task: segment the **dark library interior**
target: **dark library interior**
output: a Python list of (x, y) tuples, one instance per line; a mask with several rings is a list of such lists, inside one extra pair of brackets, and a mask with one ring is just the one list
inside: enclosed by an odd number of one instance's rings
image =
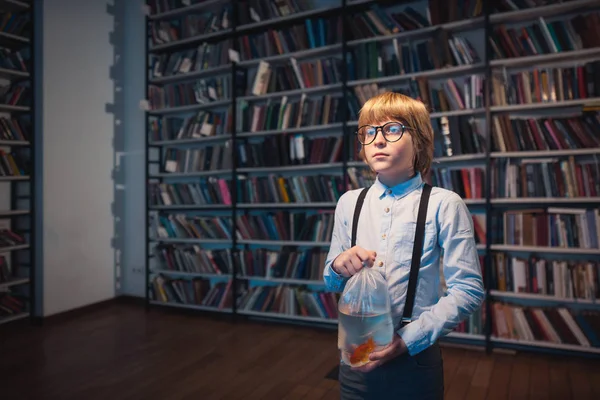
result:
[[(344, 353), (362, 357), (366, 342), (346, 352), (355, 330), (345, 307), (374, 307), (368, 299), (385, 298), (390, 335), (403, 353), (361, 376), (376, 376), (407, 360), (411, 374), (441, 369), (444, 399), (599, 399), (600, 383), (600, 0), (0, 0), (0, 283), (0, 399), (347, 399), (351, 387)], [(367, 281), (372, 270), (390, 291), (363, 290), (352, 302), (349, 282)], [(402, 99), (405, 115), (386, 115), (393, 123), (377, 120), (392, 100)], [(418, 195), (430, 188), (429, 209), (417, 219)], [(440, 346), (442, 364), (424, 365), (428, 352)], [(378, 243), (372, 260), (353, 244)], [(360, 223), (350, 207), (364, 202)], [(375, 145), (389, 152), (372, 155)], [(423, 250), (412, 254), (413, 239)], [(421, 169), (422, 154), (432, 161)], [(400, 174), (405, 163), (413, 175)], [(402, 162), (407, 153), (417, 162)]]

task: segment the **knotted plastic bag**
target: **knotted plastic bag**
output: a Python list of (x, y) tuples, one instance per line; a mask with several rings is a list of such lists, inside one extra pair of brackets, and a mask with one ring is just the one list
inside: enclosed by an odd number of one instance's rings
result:
[(341, 352), (342, 362), (353, 367), (361, 366), (369, 362), (369, 356), (373, 351), (377, 351), (391, 343), (393, 339), (393, 324), (391, 314), (391, 307), (387, 283), (381, 273), (374, 269), (365, 267), (347, 281), (345, 288), (338, 302), (338, 346)]

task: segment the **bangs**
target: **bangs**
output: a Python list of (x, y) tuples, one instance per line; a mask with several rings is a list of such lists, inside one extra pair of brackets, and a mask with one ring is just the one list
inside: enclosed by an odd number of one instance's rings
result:
[(368, 100), (360, 110), (359, 115), (358, 126), (369, 125), (377, 125), (388, 120), (393, 120), (401, 122), (408, 125), (414, 125), (416, 106), (417, 101), (409, 97), (399, 93), (389, 92), (385, 92)]

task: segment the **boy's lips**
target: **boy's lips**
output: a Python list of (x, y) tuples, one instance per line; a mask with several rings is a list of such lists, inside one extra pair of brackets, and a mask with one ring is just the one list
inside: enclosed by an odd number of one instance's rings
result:
[(388, 156), (388, 154), (380, 152), (376, 153), (372, 156), (375, 157), (384, 156)]

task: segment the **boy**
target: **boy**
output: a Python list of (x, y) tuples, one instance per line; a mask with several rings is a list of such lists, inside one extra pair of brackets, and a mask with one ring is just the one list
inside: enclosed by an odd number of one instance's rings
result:
[[(484, 291), (470, 212), (461, 198), (454, 192), (424, 184), (423, 177), (428, 173), (433, 156), (433, 132), (428, 111), (423, 103), (401, 94), (386, 92), (369, 99), (361, 109), (356, 134), (361, 146), (361, 157), (378, 176), (364, 197), (355, 233), (355, 245), (351, 246), (353, 218), (361, 189), (349, 191), (342, 195), (336, 207), (332, 241), (325, 265), (324, 280), (328, 290), (342, 292), (347, 280), (365, 265), (379, 270), (387, 281), (395, 333), (392, 343), (382, 350), (371, 353), (368, 364), (357, 368), (341, 363), (339, 375), (341, 399), (442, 399), (444, 388), (442, 360), (437, 340), (478, 309), (484, 298)], [(426, 199), (421, 217), (424, 222), (421, 245), (413, 246), (422, 194)], [(440, 298), (440, 264), (443, 251), (443, 272), (447, 286), (447, 294)], [(409, 280), (411, 265), (416, 274)], [(413, 247), (417, 250), (413, 263)]]

